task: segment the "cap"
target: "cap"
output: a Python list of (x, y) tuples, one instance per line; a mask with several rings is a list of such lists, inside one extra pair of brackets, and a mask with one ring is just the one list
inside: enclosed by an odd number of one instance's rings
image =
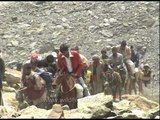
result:
[(38, 58), (38, 54), (37, 53), (33, 53), (31, 56), (31, 59), (37, 59)]
[(50, 53), (54, 56), (53, 57), (57, 58), (57, 53), (55, 52)]
[(61, 105), (59, 104), (54, 104), (52, 108), (52, 110), (48, 117), (49, 118), (53, 118), (58, 119), (62, 117), (63, 115), (63, 110)]
[(149, 64), (145, 64), (144, 67), (149, 67)]

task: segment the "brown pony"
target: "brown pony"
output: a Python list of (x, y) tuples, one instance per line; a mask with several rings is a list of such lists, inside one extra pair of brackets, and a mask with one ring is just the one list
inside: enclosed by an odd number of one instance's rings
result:
[(75, 78), (74, 78), (68, 73), (62, 73), (61, 71), (57, 73), (55, 77), (55, 79), (53, 83), (53, 85), (57, 85), (56, 86), (60, 85), (60, 95), (58, 99), (58, 102), (63, 105), (68, 105), (70, 109), (74, 109), (77, 108), (77, 102), (78, 104), (77, 97), (75, 83)]

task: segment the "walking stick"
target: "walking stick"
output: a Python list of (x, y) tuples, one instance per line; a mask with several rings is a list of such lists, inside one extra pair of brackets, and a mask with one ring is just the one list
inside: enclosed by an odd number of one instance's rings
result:
[(1, 89), (0, 94), (0, 105), (5, 106), (4, 101), (4, 99), (3, 94)]
[(2, 52), (0, 49), (0, 105), (3, 105), (4, 107), (4, 100), (2, 92), (3, 85), (2, 82), (4, 78), (5, 70), (5, 63), (3, 59), (2, 58)]

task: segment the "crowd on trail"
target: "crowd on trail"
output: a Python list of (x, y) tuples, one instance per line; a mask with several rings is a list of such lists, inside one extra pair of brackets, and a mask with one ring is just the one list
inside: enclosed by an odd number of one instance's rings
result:
[[(139, 94), (143, 95), (143, 83), (146, 87), (152, 79), (152, 74), (149, 64), (139, 63), (140, 55), (134, 51), (133, 46), (128, 46), (126, 41), (122, 41), (120, 45), (114, 46), (112, 47), (110, 55), (106, 54), (109, 52), (104, 48), (100, 51), (101, 55), (94, 54), (92, 57), (92, 61), (89, 62), (85, 56), (81, 54), (78, 45), (71, 48), (66, 44), (61, 44), (59, 49), (44, 57), (39, 55), (38, 53), (31, 54), (31, 58), (23, 64), (21, 71), (22, 72), (20, 89), (17, 90), (16, 94), (16, 98), (19, 103), (18, 109), (22, 109), (28, 105), (35, 105), (40, 108), (50, 109), (52, 105), (59, 102), (59, 98), (61, 98), (61, 91), (68, 93), (64, 88), (62, 91), (61, 85), (66, 83), (61, 81), (63, 83), (57, 86), (58, 73), (64, 74), (68, 74), (75, 79), (75, 84), (77, 96), (77, 99), (88, 96), (103, 92), (108, 95), (110, 94), (113, 96), (113, 100), (117, 101), (121, 100), (121, 94), (131, 94), (133, 89), (136, 95), (137, 94), (136, 85), (137, 83), (138, 85)], [(1, 69), (0, 74), (0, 78), (1, 82), (0, 87), (2, 90), (2, 82), (4, 74), (4, 68), (5, 70), (4, 62), (1, 62), (0, 67)]]

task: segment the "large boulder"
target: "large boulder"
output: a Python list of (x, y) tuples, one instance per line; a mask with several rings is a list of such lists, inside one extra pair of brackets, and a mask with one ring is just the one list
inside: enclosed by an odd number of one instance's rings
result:
[(48, 116), (51, 111), (52, 110), (48, 110), (37, 108), (36, 106), (32, 105), (33, 106), (30, 106), (25, 109), (23, 109), (18, 113), (21, 115), (16, 118), (29, 118), (27, 119), (36, 118), (43, 118), (41, 119), (46, 118), (48, 118)]
[(158, 107), (151, 109), (147, 111), (147, 115), (152, 119), (156, 118), (155, 117), (160, 115), (160, 107), (158, 105)]
[(12, 108), (17, 109), (18, 103), (18, 102), (15, 97), (15, 92), (2, 92), (3, 96), (4, 105), (7, 106), (14, 107)]
[(76, 118), (83, 119), (83, 118), (87, 119), (96, 118), (94, 119), (99, 118), (105, 118), (111, 116), (115, 116), (115, 114), (111, 112), (112, 106), (113, 108), (112, 103), (112, 101), (113, 99), (111, 95), (104, 95), (104, 93), (100, 93), (95, 95), (85, 97), (80, 99), (78, 99), (78, 108), (76, 109), (68, 110), (64, 110), (64, 118)]
[(113, 103), (114, 109), (114, 110), (118, 116), (119, 115), (122, 116), (124, 118), (138, 118), (136, 117), (145, 119), (147, 118), (151, 118), (151, 115), (153, 119), (154, 117), (159, 114), (157, 114), (159, 110), (158, 107), (159, 109), (159, 104), (144, 97), (136, 95), (123, 95), (122, 97), (122, 101), (121, 101), (117, 103)]
[(3, 118), (1, 119), (6, 118), (11, 118), (13, 114), (17, 113), (16, 112), (16, 111), (13, 107), (9, 106), (0, 106), (0, 118)]
[(155, 108), (159, 106), (159, 104), (153, 101), (148, 99), (145, 97), (137, 95), (124, 95), (123, 94), (122, 99), (125, 99), (131, 102), (128, 104), (130, 104), (130, 108), (136, 107), (145, 111)]
[(6, 69), (5, 74), (5, 78), (6, 82), (10, 85), (20, 83), (21, 73), (21, 72), (13, 69), (7, 68)]
[(78, 99), (78, 108), (83, 108), (97, 106), (97, 105), (100, 106), (98, 105), (109, 107), (107, 108), (112, 108), (113, 106), (112, 105), (113, 101), (113, 97), (110, 95), (105, 95), (104, 93), (100, 93), (95, 95), (85, 97), (80, 99)]
[(28, 106), (28, 107), (19, 111), (17, 115), (19, 116), (14, 115), (17, 117), (15, 118), (29, 118), (27, 119), (32, 118), (37, 118), (35, 119), (40, 118), (44, 119), (42, 118), (47, 118), (52, 119), (50, 118), (57, 119), (61, 117), (63, 117), (63, 110), (60, 104), (54, 104), (52, 107), (52, 109), (48, 110), (43, 109), (39, 108), (35, 107), (37, 106), (31, 105), (33, 106)]
[(3, 86), (3, 91), (8, 92), (15, 92), (15, 89), (11, 87), (8, 86), (7, 88), (7, 86)]
[(98, 106), (95, 108), (94, 106), (92, 109), (92, 114), (91, 119), (100, 119), (112, 116), (116, 116), (117, 115), (112, 112), (110, 111), (112, 110), (104, 106)]
[(5, 87), (3, 86), (8, 87), (8, 85), (6, 81), (2, 81), (2, 86)]
[(122, 118), (128, 119), (126, 118), (131, 119), (138, 119), (137, 115), (136, 115), (132, 113), (124, 113), (122, 116)]

